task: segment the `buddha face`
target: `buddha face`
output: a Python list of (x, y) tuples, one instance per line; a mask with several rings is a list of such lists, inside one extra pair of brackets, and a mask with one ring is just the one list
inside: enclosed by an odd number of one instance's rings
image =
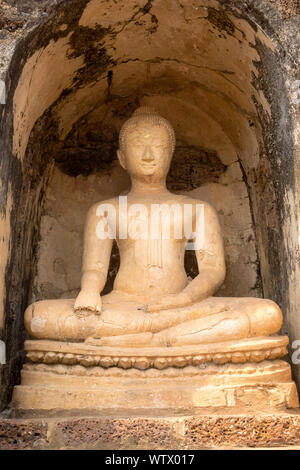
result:
[(164, 180), (169, 170), (172, 156), (172, 150), (168, 130), (163, 126), (156, 126), (149, 123), (142, 123), (132, 129), (128, 129), (122, 150), (118, 150), (118, 156), (121, 164), (128, 172), (133, 177), (141, 180), (150, 178), (153, 181), (157, 181)]

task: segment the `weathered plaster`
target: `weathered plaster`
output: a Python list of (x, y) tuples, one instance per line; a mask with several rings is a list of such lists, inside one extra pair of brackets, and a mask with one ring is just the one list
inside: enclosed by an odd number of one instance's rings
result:
[(41, 49), (35, 52), (25, 64), (14, 96), (14, 132), (13, 151), (21, 160), (24, 156), (29, 136), (34, 124), (43, 113), (60, 95), (64, 88), (71, 84), (72, 73), (81, 66), (84, 61), (80, 58), (65, 60), (69, 49), (69, 36), (55, 42), (51, 41), (45, 49)]

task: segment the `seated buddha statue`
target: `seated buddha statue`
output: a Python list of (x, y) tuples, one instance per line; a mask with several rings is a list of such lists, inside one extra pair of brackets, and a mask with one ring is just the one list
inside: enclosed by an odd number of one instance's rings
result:
[[(215, 297), (214, 294), (223, 283), (225, 276), (224, 250), (218, 217), (213, 207), (207, 203), (190, 197), (169, 192), (166, 187), (166, 180), (175, 146), (175, 135), (171, 124), (151, 108), (141, 107), (124, 124), (120, 131), (118, 157), (121, 165), (131, 176), (131, 189), (126, 196), (118, 197), (93, 205), (87, 215), (85, 231), (81, 289), (76, 299), (63, 299), (38, 301), (29, 306), (25, 313), (25, 328), (33, 338), (61, 341), (80, 342), (114, 347), (167, 347), (243, 341), (247, 338), (271, 336), (278, 332), (282, 323), (282, 314), (278, 305), (271, 300), (255, 298), (234, 298)], [(110, 294), (101, 296), (107, 277), (112, 246), (115, 237), (120, 253), (120, 267)], [(192, 280), (188, 279), (184, 266), (184, 254), (189, 243), (194, 248), (200, 273)], [(145, 212), (150, 213), (153, 207), (163, 208), (155, 228), (141, 216)], [(168, 237), (162, 230), (162, 223), (167, 220), (170, 226)], [(200, 243), (194, 242), (198, 232), (202, 234)], [(184, 224), (191, 227), (191, 231), (182, 229)], [(170, 208), (171, 217), (166, 216)], [(179, 217), (180, 210), (185, 217)], [(105, 231), (99, 230), (105, 226)]]

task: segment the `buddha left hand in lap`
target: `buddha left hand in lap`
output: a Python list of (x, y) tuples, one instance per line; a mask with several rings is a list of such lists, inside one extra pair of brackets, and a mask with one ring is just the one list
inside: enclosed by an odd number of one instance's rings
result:
[[(85, 232), (81, 291), (76, 299), (47, 300), (34, 303), (25, 311), (25, 327), (34, 338), (67, 341), (79, 341), (95, 339), (99, 345), (122, 346), (177, 346), (240, 340), (250, 337), (272, 335), (280, 329), (283, 317), (278, 306), (271, 300), (252, 298), (225, 298), (213, 296), (224, 280), (225, 266), (221, 231), (215, 210), (208, 204), (185, 196), (172, 194), (166, 188), (165, 183), (175, 145), (174, 132), (169, 122), (148, 108), (139, 108), (121, 129), (118, 156), (121, 164), (130, 174), (132, 184), (124, 207), (124, 198), (116, 198), (94, 205), (88, 213)], [(200, 227), (203, 238), (201, 247), (194, 247), (200, 272), (192, 281), (188, 282), (184, 266), (184, 253), (191, 234), (184, 228), (184, 224), (190, 225), (192, 234), (197, 233), (198, 223), (205, 224)], [(105, 285), (114, 236), (117, 241), (120, 253), (120, 267), (111, 293), (102, 297), (100, 293)], [(156, 211), (156, 225), (153, 231), (152, 217), (145, 218), (145, 213), (151, 215), (154, 207)], [(109, 227), (109, 236), (99, 236), (99, 228)], [(199, 219), (198, 209), (201, 205), (203, 217)], [(169, 228), (168, 237), (164, 231), (166, 224)]]

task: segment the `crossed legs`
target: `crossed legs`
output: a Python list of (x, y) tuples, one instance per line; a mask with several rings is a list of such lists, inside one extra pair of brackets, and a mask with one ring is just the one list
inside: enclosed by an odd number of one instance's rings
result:
[(74, 312), (74, 299), (68, 299), (44, 301), (37, 302), (28, 307), (25, 313), (25, 325), (29, 334), (35, 338), (77, 342), (92, 338), (97, 338), (97, 344), (122, 347), (131, 346), (175, 346), (200, 344), (236, 340), (256, 336), (268, 336), (274, 334), (280, 329), (282, 322), (282, 315), (279, 307), (272, 301), (264, 299), (250, 298), (231, 298), (211, 297), (203, 301), (184, 308), (173, 309), (152, 313), (147, 313), (134, 301), (119, 302), (115, 304), (103, 296), (103, 312), (99, 315), (79, 315)]

